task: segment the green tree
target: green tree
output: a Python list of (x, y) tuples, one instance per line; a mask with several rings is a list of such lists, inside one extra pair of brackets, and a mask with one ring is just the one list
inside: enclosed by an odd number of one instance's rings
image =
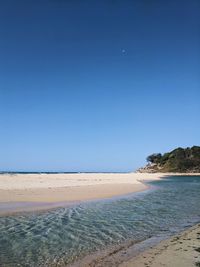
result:
[(149, 155), (146, 160), (149, 162), (154, 163), (159, 163), (161, 159), (162, 156), (161, 153), (155, 153), (150, 155)]

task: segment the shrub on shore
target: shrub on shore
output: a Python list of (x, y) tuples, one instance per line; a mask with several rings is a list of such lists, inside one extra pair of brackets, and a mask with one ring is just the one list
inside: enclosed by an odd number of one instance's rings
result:
[(155, 153), (147, 157), (148, 164), (148, 168), (153, 171), (170, 172), (200, 172), (200, 147), (198, 146), (194, 146), (190, 148), (189, 147), (184, 149), (184, 148), (179, 147), (170, 152), (162, 154), (160, 153)]

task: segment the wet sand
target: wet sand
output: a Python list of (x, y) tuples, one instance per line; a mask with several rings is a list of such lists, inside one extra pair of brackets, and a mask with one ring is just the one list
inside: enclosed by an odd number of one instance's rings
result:
[(68, 207), (81, 202), (86, 201), (92, 200), (105, 199), (117, 196), (124, 195), (145, 190), (148, 188), (145, 184), (141, 183), (142, 184), (122, 184), (100, 185), (76, 186), (72, 187), (54, 188), (42, 188), (28, 189), (6, 190), (0, 190), (0, 215), (1, 215), (25, 211), (38, 211), (55, 208), (62, 207)]
[(133, 258), (130, 260), (119, 265), (121, 267), (159, 267), (163, 266), (168, 267), (185, 267), (200, 266), (200, 224), (199, 224), (179, 234), (172, 237), (172, 238), (163, 241), (158, 245), (142, 253), (138, 256)]

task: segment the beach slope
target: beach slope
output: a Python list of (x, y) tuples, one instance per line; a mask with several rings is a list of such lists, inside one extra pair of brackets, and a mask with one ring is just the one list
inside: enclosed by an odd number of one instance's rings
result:
[(196, 225), (197, 226), (192, 227), (185, 231), (167, 240), (162, 241), (160, 244), (140, 254), (136, 257), (120, 265), (120, 267), (159, 267), (163, 266), (168, 267), (187, 267), (200, 266), (200, 224)]

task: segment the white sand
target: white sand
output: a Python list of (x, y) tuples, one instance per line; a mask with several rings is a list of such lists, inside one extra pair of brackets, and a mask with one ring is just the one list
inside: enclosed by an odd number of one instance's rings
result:
[(6, 174), (0, 175), (0, 189), (3, 190), (29, 189), (38, 188), (56, 188), (80, 186), (105, 185), (116, 184), (140, 184), (140, 180), (145, 179), (153, 179), (158, 178), (164, 174), (154, 174), (132, 173), (76, 173), (74, 174)]
[(79, 173), (75, 174), (0, 174), (0, 209), (3, 207), (3, 203), (33, 202), (37, 203), (74, 202), (86, 200), (105, 198), (141, 191), (147, 189), (147, 186), (141, 181), (159, 179), (169, 174), (158, 173), (154, 174), (144, 173)]
[(126, 174), (98, 173), (79, 173), (77, 174), (16, 174), (12, 175), (8, 174), (0, 175), (0, 202), (52, 202), (77, 201), (110, 197), (118, 195), (126, 194), (138, 191), (144, 190), (148, 187), (137, 179), (146, 178), (144, 174), (124, 173)]

